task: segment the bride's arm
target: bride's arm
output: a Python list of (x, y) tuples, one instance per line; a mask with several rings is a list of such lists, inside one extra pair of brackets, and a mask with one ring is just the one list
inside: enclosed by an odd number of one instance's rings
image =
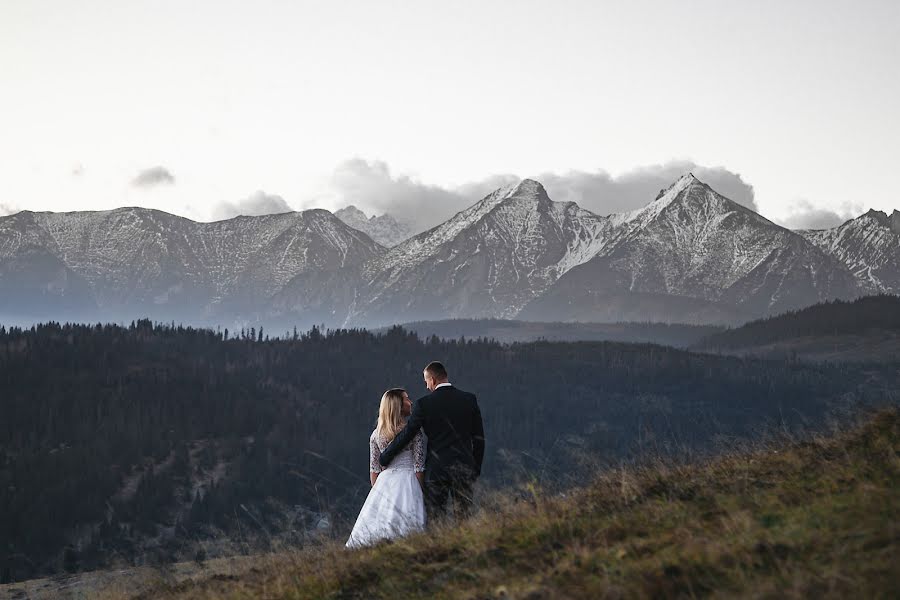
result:
[(424, 477), (426, 453), (425, 444), (426, 446), (425, 437), (423, 431), (420, 429), (412, 442), (415, 473), (421, 487), (424, 489)]
[(379, 474), (383, 469), (379, 461), (380, 455), (381, 453), (373, 433), (373, 435), (370, 439), (370, 483), (373, 487)]

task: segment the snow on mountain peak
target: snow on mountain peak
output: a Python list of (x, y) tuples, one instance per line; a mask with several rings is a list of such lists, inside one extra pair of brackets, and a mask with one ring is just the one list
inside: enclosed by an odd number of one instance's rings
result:
[(661, 189), (655, 199), (654, 202), (664, 197), (668, 197), (670, 202), (674, 198), (683, 190), (689, 187), (695, 183), (701, 183), (690, 171), (680, 177), (667, 188)]
[(654, 201), (644, 207), (623, 213), (610, 215), (611, 223), (617, 227), (629, 223), (639, 226), (643, 226), (660, 215), (662, 211), (680, 197), (684, 197), (691, 192), (694, 185), (706, 186), (689, 172), (682, 176), (667, 188), (661, 190)]
[(873, 220), (880, 225), (891, 230), (894, 234), (900, 234), (900, 211), (895, 209), (890, 215), (883, 211), (871, 209), (856, 220), (864, 219)]
[(382, 215), (369, 217), (361, 210), (353, 205), (349, 205), (335, 212), (334, 216), (353, 228), (365, 233), (380, 244), (386, 247), (393, 247), (413, 234), (412, 227), (407, 223), (399, 221), (391, 215), (386, 213)]
[(542, 184), (535, 180), (526, 178), (516, 185), (512, 195), (540, 196), (541, 195), (546, 196), (546, 192)]

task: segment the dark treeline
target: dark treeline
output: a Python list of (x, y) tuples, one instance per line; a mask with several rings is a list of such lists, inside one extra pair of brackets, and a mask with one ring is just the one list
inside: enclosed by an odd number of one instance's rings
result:
[(653, 343), (677, 347), (687, 347), (706, 337), (722, 331), (723, 327), (715, 326), (645, 322), (601, 323), (560, 322), (533, 322), (499, 319), (448, 319), (450, 320), (413, 322), (401, 325), (406, 329), (416, 333), (421, 337), (437, 336), (445, 339), (472, 338), (486, 338), (505, 343), (545, 340), (550, 341), (610, 341), (634, 343)]
[(695, 345), (696, 349), (731, 349), (758, 346), (795, 338), (849, 335), (857, 335), (869, 332), (900, 332), (900, 296), (890, 295), (878, 295), (865, 297), (852, 301), (829, 301), (800, 310), (751, 322), (738, 328), (709, 336)]
[(614, 462), (646, 448), (705, 448), (715, 439), (751, 435), (767, 424), (791, 428), (808, 424), (836, 408), (886, 402), (896, 388), (896, 373), (876, 367), (823, 366), (700, 355), (661, 346), (599, 342), (503, 344), (481, 340), (422, 339), (398, 327), (378, 335), (356, 330), (319, 331), (271, 341), (256, 329), (239, 335), (141, 322), (128, 327), (45, 324), (25, 330), (0, 328), (0, 576), (5, 582), (51, 573), (146, 561), (149, 546), (160, 560), (198, 558), (220, 552), (215, 541), (224, 538), (267, 543), (276, 538), (301, 543), (310, 530), (329, 522), (338, 534), (359, 509), (368, 488), (367, 445), (382, 391), (398, 385), (407, 387), (414, 398), (424, 392), (420, 370), (430, 359), (444, 360), (456, 385), (479, 394), (487, 434), (486, 484), (507, 485), (523, 477), (579, 474), (571, 454), (583, 453)]

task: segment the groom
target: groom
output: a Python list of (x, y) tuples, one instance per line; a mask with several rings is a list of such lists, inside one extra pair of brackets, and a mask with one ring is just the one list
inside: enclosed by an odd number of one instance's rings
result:
[(424, 492), (428, 522), (432, 523), (446, 515), (448, 502), (452, 497), (458, 518), (468, 516), (472, 506), (472, 494), (475, 481), (481, 472), (485, 446), (482, 418), (475, 395), (458, 389), (449, 383), (446, 368), (439, 362), (431, 362), (425, 368), (423, 374), (426, 386), (431, 393), (418, 400), (405, 427), (380, 455), (381, 466), (387, 467), (397, 454), (407, 446), (421, 427), (427, 437), (427, 456), (425, 464), (425, 481)]

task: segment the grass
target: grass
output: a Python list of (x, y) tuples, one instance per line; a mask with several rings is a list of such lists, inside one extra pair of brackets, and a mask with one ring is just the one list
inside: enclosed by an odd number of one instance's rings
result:
[(479, 514), (464, 524), (359, 551), (349, 552), (336, 543), (257, 558), (244, 569), (174, 585), (161, 586), (143, 595), (147, 598), (272, 599), (441, 598), (658, 598), (697, 597), (807, 598), (896, 598), (900, 593), (900, 429), (900, 411), (893, 409), (878, 413), (860, 427), (835, 435), (724, 457), (693, 465), (654, 464), (639, 468), (605, 471), (589, 484), (565, 496), (546, 496), (534, 489), (525, 501), (514, 502), (500, 495), (486, 499)]

